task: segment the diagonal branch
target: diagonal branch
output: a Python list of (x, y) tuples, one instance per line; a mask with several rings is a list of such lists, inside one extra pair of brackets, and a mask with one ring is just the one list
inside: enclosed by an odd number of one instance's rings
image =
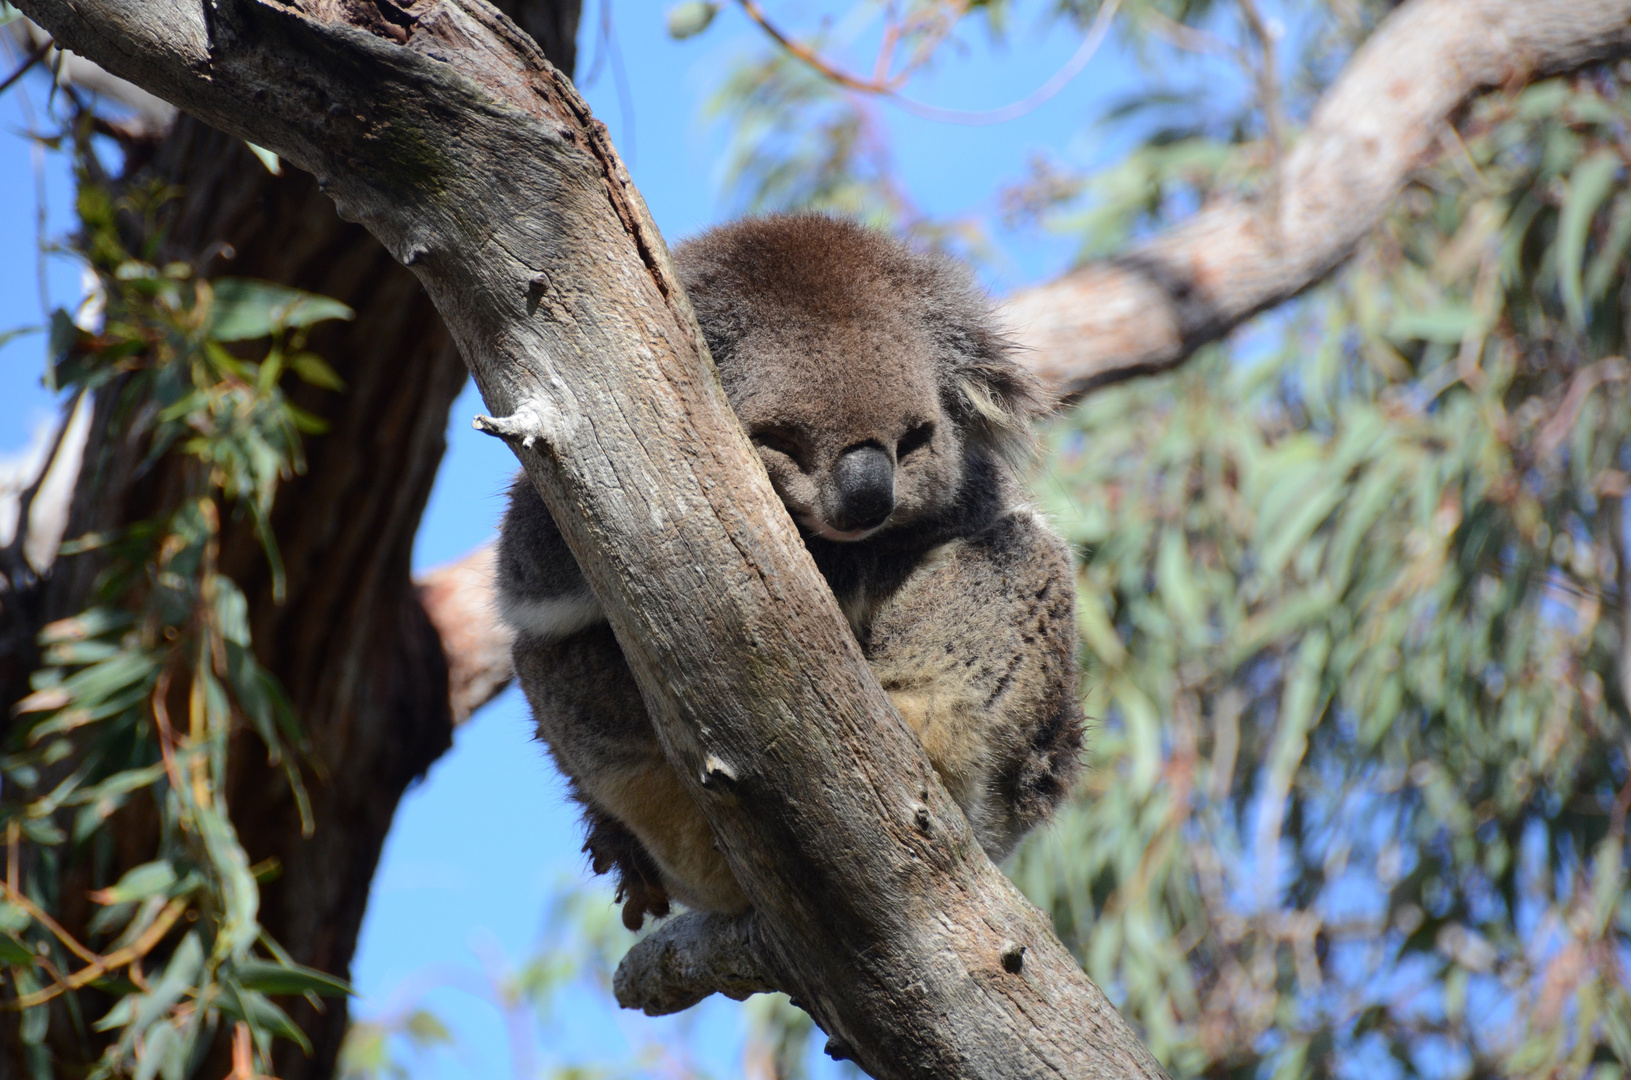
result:
[(1430, 156), (1444, 126), (1470, 98), (1490, 88), (1552, 75), (1631, 53), (1631, 0), (1408, 0), (1364, 44), (1319, 104), (1307, 129), (1280, 168), (1273, 207), (1239, 200), (1218, 205), (1125, 254), (1091, 264), (1010, 299), (1006, 314), (1037, 370), (1063, 397), (1072, 398), (1126, 379), (1171, 369), (1245, 320), (1298, 294), (1334, 271), (1381, 219), (1407, 179)]
[(511, 442), (603, 604), (676, 772), (707, 817), (755, 910), (754, 935), (783, 984), (860, 1066), (876, 1077), (1159, 1077), (1162, 1070), (1032, 907), (985, 857), (912, 736), (890, 706), (729, 408), (656, 229), (600, 125), (535, 45), (481, 0), (297, 0), (18, 0), (66, 48), (315, 174), (343, 215), (361, 222), (419, 277), (461, 347), (493, 416), (548, 419)]

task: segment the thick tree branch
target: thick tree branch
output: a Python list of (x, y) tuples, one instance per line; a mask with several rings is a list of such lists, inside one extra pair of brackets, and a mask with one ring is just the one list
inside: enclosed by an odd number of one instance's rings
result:
[(1005, 312), (1039, 372), (1063, 397), (1075, 397), (1124, 379), (1168, 370), (1248, 318), (1299, 293), (1331, 273), (1378, 223), (1410, 174), (1432, 154), (1446, 123), (1469, 98), (1483, 90), (1572, 70), (1631, 52), (1631, 0), (1410, 0), (1390, 16), (1359, 51), (1323, 99), (1280, 172), (1275, 206), (1235, 201), (1207, 209), (1186, 223), (1117, 257), (1094, 263), (1011, 299)]
[(491, 544), (481, 546), (456, 561), (430, 570), (416, 579), (420, 602), (440, 638), (449, 664), (449, 692), (454, 724), (461, 723), (510, 684), (513, 674), (510, 653), (513, 635), (497, 617), (494, 584), (495, 551)]
[(789, 991), (876, 1077), (1155, 1077), (1161, 1070), (1034, 910), (985, 858), (915, 741), (888, 704), (725, 401), (659, 235), (598, 123), (527, 38), (480, 0), (361, 4), (319, 0), (288, 6), (257, 0), (22, 0), (23, 9), (65, 45), (196, 115), (268, 148), (318, 176), (343, 214), (362, 222), (420, 277), (472, 367), (489, 409), (499, 417), (534, 418), (539, 445), (517, 451), (607, 610), (671, 760), (710, 821), (756, 912), (756, 937)]

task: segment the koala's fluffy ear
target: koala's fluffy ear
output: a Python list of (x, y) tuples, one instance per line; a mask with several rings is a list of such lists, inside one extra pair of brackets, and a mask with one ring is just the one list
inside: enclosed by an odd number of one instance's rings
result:
[(1016, 347), (998, 326), (992, 302), (964, 268), (947, 260), (936, 266), (942, 310), (930, 326), (939, 331), (951, 366), (942, 383), (949, 410), (956, 416), (972, 442), (980, 443), (1019, 468), (1028, 464), (1036, 448), (1032, 422), (1050, 412), (1056, 403), (1035, 376), (1015, 359)]

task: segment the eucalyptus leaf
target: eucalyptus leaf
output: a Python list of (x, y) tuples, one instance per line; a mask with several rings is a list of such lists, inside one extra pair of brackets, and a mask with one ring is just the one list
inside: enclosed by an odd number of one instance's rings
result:
[(312, 993), (324, 996), (347, 996), (355, 993), (346, 982), (317, 970), (296, 964), (288, 964), (250, 959), (235, 963), (233, 973), (240, 986), (266, 994), (283, 995)]
[(1605, 151), (1594, 155), (1580, 164), (1570, 177), (1568, 191), (1559, 219), (1556, 255), (1564, 305), (1575, 328), (1584, 329), (1586, 322), (1583, 277), (1587, 235), (1596, 211), (1612, 190), (1625, 164), (1618, 154)]
[(252, 340), (267, 337), (278, 331), (308, 326), (331, 319), (349, 320), (355, 316), (349, 307), (335, 300), (268, 282), (236, 278), (221, 278), (213, 282), (214, 304), (209, 336), (218, 341)]

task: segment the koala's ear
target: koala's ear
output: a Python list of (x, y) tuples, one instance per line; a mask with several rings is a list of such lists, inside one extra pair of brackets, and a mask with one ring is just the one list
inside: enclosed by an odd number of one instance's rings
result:
[(982, 444), (1017, 467), (1027, 466), (1035, 451), (1034, 421), (1052, 410), (1053, 402), (1037, 378), (1014, 359), (1015, 346), (984, 318), (977, 325), (966, 328), (956, 352), (955, 368), (950, 388), (954, 408), (970, 440)]

